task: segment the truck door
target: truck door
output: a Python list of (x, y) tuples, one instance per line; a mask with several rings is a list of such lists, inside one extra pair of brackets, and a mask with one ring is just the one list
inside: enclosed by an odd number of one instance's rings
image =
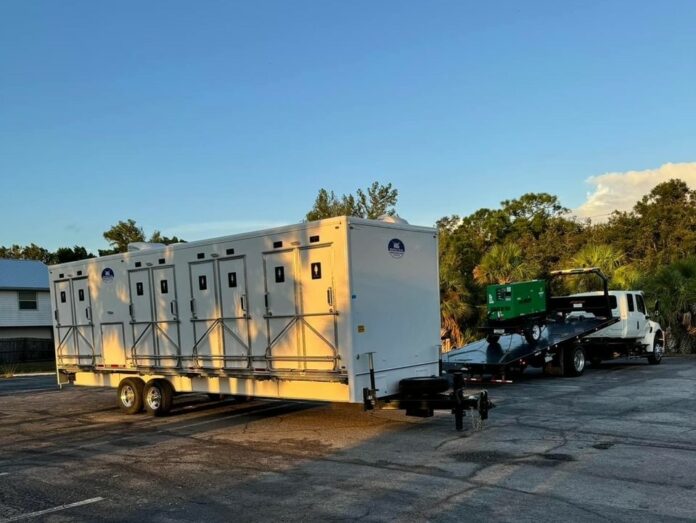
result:
[(221, 313), (222, 338), (226, 360), (225, 367), (238, 368), (245, 368), (249, 365), (250, 343), (248, 323), (249, 319), (248, 310), (246, 270), (245, 257), (220, 260), (218, 264)]
[(332, 245), (300, 249), (301, 319), (304, 362), (304, 368), (315, 370), (333, 370), (336, 364), (337, 346), (336, 317), (333, 275), (333, 252)]
[[(641, 319), (641, 314), (636, 310), (635, 295), (631, 293), (626, 294), (628, 312), (627, 327), (627, 338), (639, 338)], [(644, 321), (644, 314), (643, 319)]]
[(144, 366), (156, 366), (154, 358), (156, 353), (155, 344), (154, 321), (151, 286), (150, 269), (140, 269), (129, 271), (130, 307), (133, 338), (132, 356), (136, 359), (134, 364)]
[(643, 295), (637, 292), (635, 295), (637, 313), (638, 331), (638, 335), (641, 339), (648, 333), (649, 327), (646, 308)]
[(196, 360), (199, 366), (221, 368), (222, 346), (220, 328), (218, 324), (220, 316), (219, 306), (217, 302), (215, 270), (213, 261), (191, 263), (189, 267), (192, 300), (191, 309), (194, 336)]
[(154, 305), (156, 328), (156, 338), (159, 366), (166, 367), (174, 367), (179, 365), (179, 316), (174, 267), (158, 267), (152, 269), (152, 274), (154, 298)]
[(300, 355), (299, 331), (297, 324), (296, 290), (295, 279), (295, 254), (292, 250), (268, 253), (264, 256), (266, 321), (268, 338), (267, 355), (271, 369), (296, 369), (301, 368)]

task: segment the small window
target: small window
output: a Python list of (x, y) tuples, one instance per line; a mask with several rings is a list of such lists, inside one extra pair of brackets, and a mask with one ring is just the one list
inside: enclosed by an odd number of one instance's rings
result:
[(281, 283), (285, 281), (284, 272), (284, 267), (282, 266), (277, 266), (279, 267), (275, 267), (275, 282), (277, 283)]
[(166, 263), (166, 259), (164, 258), (160, 258), (158, 261), (158, 262), (160, 265), (164, 265)]
[(60, 294), (60, 302), (62, 303), (66, 303), (66, 293), (65, 291), (61, 291)]
[(78, 289), (78, 300), (80, 301), (84, 301), (84, 289)]
[(37, 293), (34, 291), (18, 291), (18, 295), (19, 307), (20, 310), (37, 310)]
[(638, 294), (636, 294), (636, 301), (637, 309), (640, 313), (645, 314), (646, 310), (644, 302), (642, 295)]
[(631, 312), (635, 311), (633, 296), (632, 294), (627, 294), (628, 311)]
[(226, 248), (226, 254), (229, 255), (233, 255), (235, 252), (236, 251), (232, 248), (228, 248), (227, 250)]
[(237, 277), (236, 272), (231, 272), (229, 273), (228, 274), (228, 287), (233, 288), (237, 287)]
[(203, 253), (197, 253), (197, 259), (203, 259), (205, 258), (205, 254)]
[(136, 285), (136, 294), (139, 296), (143, 296), (144, 292), (143, 282), (137, 282)]
[(199, 290), (207, 290), (207, 279), (206, 275), (200, 275), (199, 278)]
[(273, 248), (282, 248), (283, 244), (283, 242), (281, 241), (275, 241), (273, 244)]
[(165, 279), (160, 281), (160, 286), (161, 294), (167, 294), (168, 292), (168, 281)]
[(138, 268), (142, 266), (142, 262), (138, 261), (136, 262), (135, 263), (135, 267)]
[(320, 236), (318, 235), (312, 235), (314, 236), (310, 236), (310, 243), (318, 243), (320, 240)]
[(79, 270), (77, 272), (77, 276), (81, 276), (83, 273), (83, 271)]

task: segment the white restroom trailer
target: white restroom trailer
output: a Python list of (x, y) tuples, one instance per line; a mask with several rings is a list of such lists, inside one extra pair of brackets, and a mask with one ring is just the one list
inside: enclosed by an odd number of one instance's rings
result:
[(146, 407), (155, 414), (169, 410), (173, 393), (198, 392), (272, 398), (364, 403), (369, 389), (372, 401), (398, 394), (401, 379), (434, 376), (439, 374), (439, 298), (437, 230), (407, 224), (401, 220), (375, 220), (341, 217), (212, 239), (165, 246), (139, 245), (131, 252), (51, 266), (50, 274), (59, 382), (79, 385), (117, 388), (122, 409), (134, 412)]

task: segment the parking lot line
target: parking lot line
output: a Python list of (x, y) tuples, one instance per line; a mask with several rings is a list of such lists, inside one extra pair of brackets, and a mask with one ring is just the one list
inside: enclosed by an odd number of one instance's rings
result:
[(40, 516), (47, 514), (78, 507), (98, 502), (104, 500), (102, 496), (88, 499), (47, 509), (19, 515), (9, 518), (0, 520), (0, 523), (7, 523)]

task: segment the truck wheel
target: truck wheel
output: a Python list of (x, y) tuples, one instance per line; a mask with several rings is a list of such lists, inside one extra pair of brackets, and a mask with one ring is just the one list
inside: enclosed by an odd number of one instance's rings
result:
[(167, 380), (157, 379), (147, 383), (144, 390), (144, 403), (146, 411), (150, 414), (156, 416), (166, 415), (171, 409), (173, 401), (174, 391), (170, 383)]
[(655, 365), (660, 364), (661, 362), (664, 351), (662, 344), (660, 340), (655, 340), (653, 347), (653, 352), (648, 355), (648, 360), (650, 364)]
[(584, 350), (581, 346), (566, 347), (563, 352), (564, 360), (564, 375), (567, 377), (576, 377), (582, 375), (584, 371), (586, 362)]
[(144, 385), (141, 379), (134, 378), (126, 378), (120, 382), (117, 392), (118, 403), (121, 410), (127, 414), (135, 414), (141, 412), (143, 408), (143, 393)]
[(399, 382), (399, 388), (401, 392), (407, 395), (413, 395), (436, 394), (443, 392), (449, 389), (449, 381), (444, 377), (430, 376), (432, 377), (415, 377), (403, 379)]
[(532, 327), (524, 330), (524, 336), (526, 340), (529, 344), (533, 344), (539, 341), (541, 337), (541, 333), (542, 329), (540, 325), (534, 324)]

